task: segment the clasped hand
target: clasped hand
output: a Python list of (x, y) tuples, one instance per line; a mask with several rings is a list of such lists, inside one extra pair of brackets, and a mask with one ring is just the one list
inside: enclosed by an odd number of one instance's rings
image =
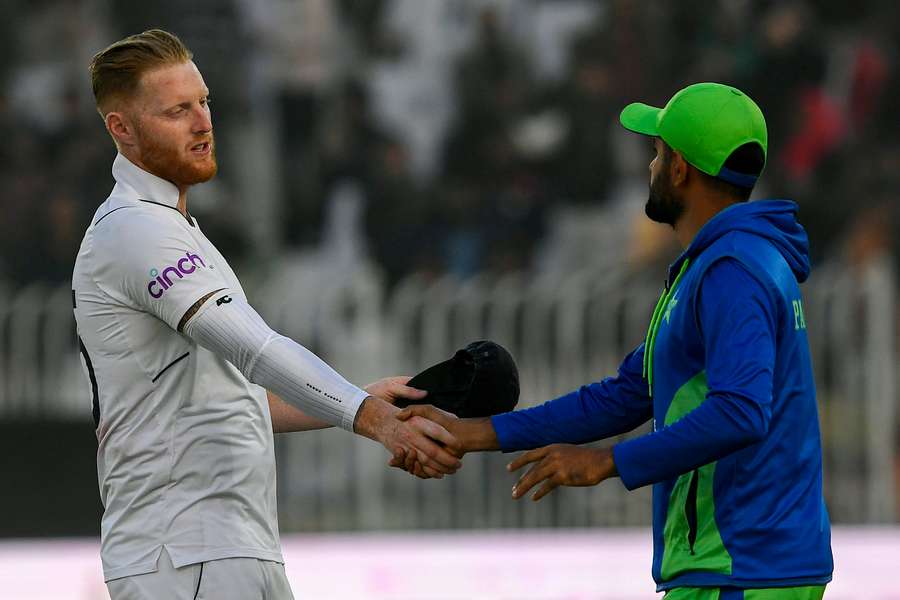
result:
[(380, 442), (392, 455), (391, 463), (408, 460), (416, 465), (414, 473), (423, 478), (441, 478), (445, 475), (455, 473), (461, 466), (462, 451), (458, 440), (441, 424), (422, 416), (409, 415), (401, 419), (396, 417), (401, 410), (391, 405), (399, 398), (418, 399), (425, 397), (426, 392), (406, 386), (410, 377), (389, 377), (366, 386), (365, 390), (372, 395), (387, 402), (373, 403), (367, 414), (362, 432)]

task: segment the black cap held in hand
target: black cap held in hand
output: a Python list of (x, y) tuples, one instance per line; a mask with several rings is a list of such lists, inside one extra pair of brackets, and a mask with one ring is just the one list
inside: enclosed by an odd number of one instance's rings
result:
[(491, 341), (476, 341), (459, 350), (452, 358), (428, 368), (411, 379), (406, 385), (428, 391), (428, 395), (420, 401), (398, 400), (395, 405), (402, 407), (411, 404), (430, 404), (454, 414), (461, 418), (490, 416), (513, 410), (517, 403), (519, 395), (519, 379), (516, 364), (509, 352), (501, 346)]

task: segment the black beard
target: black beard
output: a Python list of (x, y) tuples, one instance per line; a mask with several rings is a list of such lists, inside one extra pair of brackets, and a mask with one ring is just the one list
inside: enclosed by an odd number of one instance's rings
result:
[(649, 195), (645, 208), (645, 214), (653, 221), (673, 226), (681, 217), (685, 209), (684, 203), (675, 194), (666, 178), (659, 175), (650, 185)]

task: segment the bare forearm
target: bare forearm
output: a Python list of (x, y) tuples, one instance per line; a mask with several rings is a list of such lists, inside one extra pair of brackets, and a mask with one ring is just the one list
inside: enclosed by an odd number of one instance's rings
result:
[[(471, 418), (459, 418), (448, 412), (430, 405), (413, 405), (405, 408), (397, 414), (399, 419), (404, 420), (417, 417), (427, 419), (441, 425), (456, 439), (457, 445), (455, 449), (462, 453), (480, 451), (500, 450), (500, 446), (497, 434), (492, 421), (491, 417)], [(412, 464), (403, 466), (407, 471)]]
[(324, 421), (308, 415), (302, 411), (284, 401), (277, 395), (267, 390), (269, 407), (272, 423), (273, 433), (281, 433), (307, 431), (327, 428), (333, 426)]
[(391, 417), (400, 410), (379, 398), (370, 396), (363, 401), (356, 416), (353, 427), (355, 433), (379, 442), (386, 438), (391, 430), (396, 428), (396, 422)]
[(460, 442), (464, 452), (498, 450), (500, 449), (499, 442), (490, 417), (468, 418), (456, 421), (450, 425), (449, 430)]

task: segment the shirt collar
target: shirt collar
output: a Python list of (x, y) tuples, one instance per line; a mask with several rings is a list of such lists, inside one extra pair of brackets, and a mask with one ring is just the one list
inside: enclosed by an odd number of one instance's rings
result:
[(126, 185), (131, 188), (143, 199), (166, 205), (172, 208), (177, 208), (179, 197), (179, 192), (176, 186), (168, 181), (150, 173), (136, 165), (119, 152), (113, 162), (112, 173), (116, 182)]

